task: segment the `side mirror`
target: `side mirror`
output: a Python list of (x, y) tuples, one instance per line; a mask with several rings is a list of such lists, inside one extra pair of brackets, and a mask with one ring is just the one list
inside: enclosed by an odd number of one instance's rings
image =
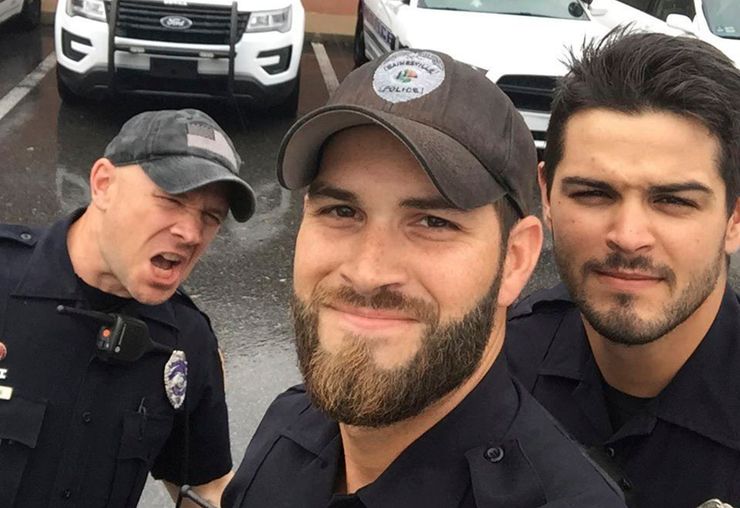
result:
[(695, 29), (692, 20), (688, 16), (674, 13), (675, 14), (669, 14), (666, 19), (666, 24), (670, 27), (680, 30), (688, 34), (695, 35)]
[(598, 0), (593, 0), (586, 2), (588, 7), (589, 12), (592, 17), (597, 17), (607, 15), (608, 10), (604, 1)]

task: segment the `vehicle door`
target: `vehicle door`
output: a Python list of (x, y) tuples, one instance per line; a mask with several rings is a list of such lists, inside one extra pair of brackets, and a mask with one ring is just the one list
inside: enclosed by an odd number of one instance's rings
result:
[(377, 58), (383, 54), (398, 48), (398, 39), (397, 34), (394, 28), (398, 11), (401, 7), (409, 4), (409, 0), (363, 0), (363, 9), (366, 50), (371, 58)]

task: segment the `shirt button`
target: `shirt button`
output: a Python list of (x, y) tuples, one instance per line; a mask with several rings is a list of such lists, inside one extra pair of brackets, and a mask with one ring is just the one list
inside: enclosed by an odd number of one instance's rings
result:
[(86, 410), (83, 414), (82, 412), (82, 421), (87, 424), (88, 422), (89, 424), (92, 420), (92, 416), (91, 412), (87, 411)]
[(486, 450), (484, 455), (487, 460), (492, 463), (498, 463), (503, 459), (504, 455), (504, 450), (500, 447), (491, 447)]
[(607, 455), (611, 458), (614, 458), (616, 454), (615, 449), (612, 447), (607, 447), (605, 450)]
[(624, 491), (628, 491), (632, 489), (632, 484), (628, 479), (623, 477), (619, 481), (619, 485), (622, 489)]
[(66, 489), (61, 492), (61, 497), (64, 499), (70, 499), (72, 495), (72, 491), (70, 489)]

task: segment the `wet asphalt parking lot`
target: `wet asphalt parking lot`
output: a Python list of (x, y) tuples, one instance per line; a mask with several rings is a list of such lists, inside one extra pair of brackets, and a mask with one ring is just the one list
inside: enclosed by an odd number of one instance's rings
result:
[[(258, 209), (254, 218), (244, 225), (229, 220), (184, 287), (202, 309), (210, 315), (224, 354), (234, 462), (238, 464), (266, 407), (276, 395), (299, 380), (293, 350), (287, 303), (291, 285), (293, 238), (300, 219), (301, 195), (281, 189), (275, 178), (274, 159), (281, 139), (293, 120), (241, 110), (225, 100), (120, 97), (106, 102), (74, 107), (62, 104), (57, 94), (53, 64), (53, 31), (47, 25), (27, 34), (12, 26), (0, 26), (0, 222), (46, 224), (88, 203), (87, 179), (90, 167), (123, 123), (134, 114), (149, 109), (196, 107), (212, 115), (230, 135), (245, 162), (241, 172), (258, 194)], [(319, 67), (317, 56), (323, 46), (339, 82), (352, 70), (351, 40), (315, 36), (307, 38), (302, 57), (302, 85), (298, 114), (307, 112), (325, 103), (332, 80)], [(557, 280), (548, 239), (537, 270), (526, 291), (553, 284)], [(139, 506), (146, 507), (172, 506), (162, 488), (150, 481)], [(21, 82), (44, 61), (51, 70), (31, 88)], [(740, 255), (733, 256), (731, 274), (734, 287), (740, 289)], [(9, 99), (28, 93), (7, 112)]]

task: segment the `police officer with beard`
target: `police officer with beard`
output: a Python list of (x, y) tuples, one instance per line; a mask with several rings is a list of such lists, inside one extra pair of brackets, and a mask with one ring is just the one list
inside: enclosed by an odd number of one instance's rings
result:
[(481, 71), (439, 53), (404, 49), (361, 67), (346, 78), (327, 105), (300, 119), (289, 131), (279, 152), (278, 177), (286, 189), (308, 188), (295, 250), (293, 315), (299, 364), (305, 383), (280, 395), (268, 410), (248, 448), (238, 472), (223, 496), (223, 506), (408, 508), (577, 506), (624, 507), (618, 491), (509, 374), (502, 350), (506, 307), (515, 300), (537, 262), (542, 239), (541, 222), (530, 214), (536, 162), (533, 138), (512, 103)]
[(740, 248), (740, 70), (716, 48), (695, 39), (616, 31), (600, 42), (592, 43), (572, 65), (556, 94), (548, 132), (548, 143), (539, 176), (545, 218), (552, 230), (554, 256), (564, 284), (532, 295), (512, 310), (508, 330), (507, 352), (513, 371), (534, 395), (617, 479), (633, 507), (646, 508), (661, 506), (676, 508), (740, 506), (740, 297), (728, 282), (729, 257)]

